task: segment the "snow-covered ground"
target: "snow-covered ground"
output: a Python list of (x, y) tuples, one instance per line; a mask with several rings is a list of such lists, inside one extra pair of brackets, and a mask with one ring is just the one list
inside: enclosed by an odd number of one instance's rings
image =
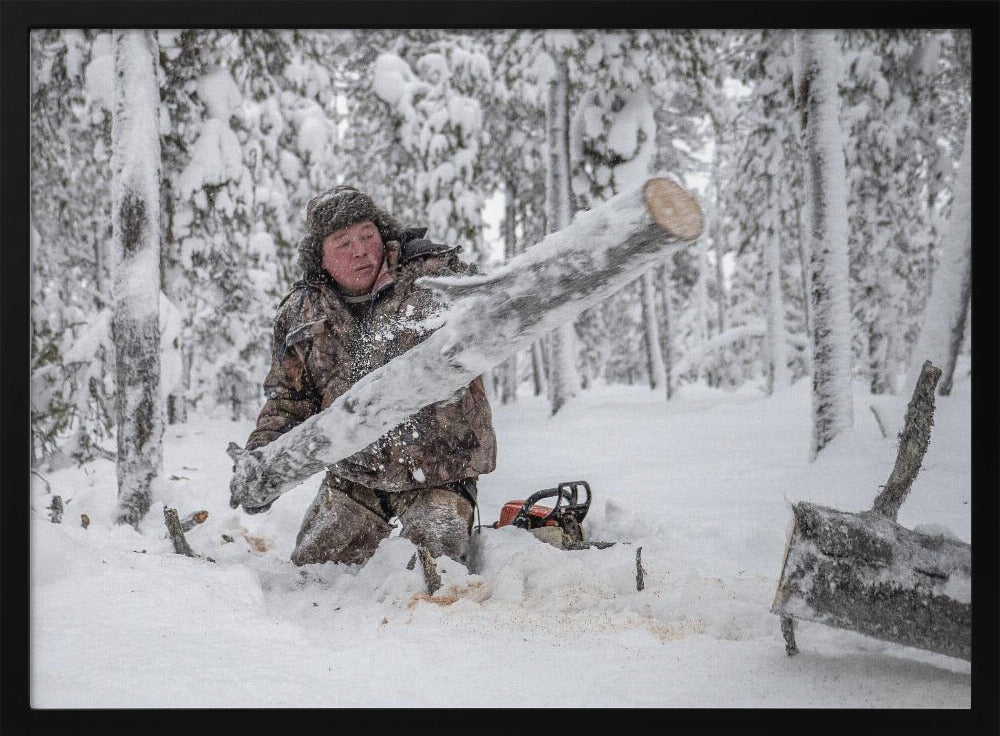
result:
[[(49, 490), (39, 477), (32, 480), (31, 706), (54, 707), (522, 706), (548, 696), (560, 707), (694, 707), (969, 708), (971, 699), (970, 665), (964, 662), (804, 621), (796, 632), (801, 655), (787, 658), (776, 615), (769, 614), (790, 521), (789, 501), (810, 500), (851, 512), (867, 508), (892, 468), (897, 442), (881, 437), (861, 384), (855, 390), (854, 429), (808, 463), (809, 386), (802, 380), (769, 399), (749, 388), (734, 393), (688, 385), (668, 404), (643, 387), (596, 388), (550, 419), (543, 400), (524, 394), (515, 406), (493, 406), (500, 451), (497, 471), (479, 480), (482, 523), (494, 522), (503, 502), (566, 480), (587, 479), (595, 493), (585, 527), (590, 539), (627, 542), (603, 550), (559, 551), (514, 528), (484, 529), (476, 539), (474, 574), (441, 557), (444, 586), (428, 598), (419, 567), (406, 570), (414, 548), (405, 538), (388, 538), (366, 566), (323, 565), (297, 568), (288, 560), (301, 517), (318, 486), (318, 476), (280, 498), (268, 513), (252, 516), (229, 509), (227, 441), (243, 443), (252, 425), (205, 417), (166, 430), (164, 479), (140, 532), (113, 524), (116, 473), (109, 462), (44, 474), (52, 490), (68, 502), (62, 525), (48, 522)], [(939, 398), (930, 449), (898, 521), (911, 528), (926, 525), (970, 541), (971, 435), (969, 378), (962, 379), (949, 398)], [(193, 550), (215, 562), (175, 555), (161, 517), (164, 502), (185, 514), (206, 508), (209, 519), (186, 535)], [(646, 589), (636, 592), (635, 547), (641, 546)], [(82, 512), (92, 519), (86, 530), (78, 523)]]

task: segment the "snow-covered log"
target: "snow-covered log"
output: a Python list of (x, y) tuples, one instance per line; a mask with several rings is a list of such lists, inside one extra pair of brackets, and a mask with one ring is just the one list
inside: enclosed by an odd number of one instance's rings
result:
[(872, 637), (965, 659), (971, 658), (971, 545), (945, 536), (925, 534), (908, 529), (875, 512), (851, 513), (802, 502), (793, 505), (794, 523), (772, 612), (780, 615), (855, 631)]
[(810, 620), (902, 644), (965, 659), (971, 658), (971, 545), (939, 533), (928, 534), (906, 528), (896, 523), (896, 515), (919, 468), (928, 444), (933, 415), (934, 391), (942, 371), (927, 362), (910, 403), (896, 461), (888, 482), (868, 512), (850, 513), (807, 503), (793, 504), (794, 525), (786, 550), (772, 612), (780, 615), (790, 655), (796, 651), (790, 618)]
[(662, 177), (616, 196), (592, 210), (579, 213), (568, 227), (550, 235), (491, 275), (425, 278), (419, 284), (434, 289), (447, 306), (443, 325), (419, 345), (364, 377), (330, 406), (259, 450), (237, 454), (231, 485), (231, 505), (263, 506), (315, 473), (360, 450), (430, 403), (450, 398), (481, 374), (616, 292), (671, 253), (697, 239), (702, 232), (702, 214), (696, 199), (677, 184)]

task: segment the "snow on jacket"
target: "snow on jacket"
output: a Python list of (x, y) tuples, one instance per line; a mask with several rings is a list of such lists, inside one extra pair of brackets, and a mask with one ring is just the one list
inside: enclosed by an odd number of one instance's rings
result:
[[(281, 304), (274, 325), (271, 366), (264, 383), (266, 401), (246, 445), (248, 450), (259, 448), (328, 406), (362, 377), (418, 344), (438, 326), (440, 307), (429, 290), (415, 287), (414, 282), (420, 276), (464, 273), (469, 267), (458, 259), (457, 250), (412, 237), (401, 246), (395, 241), (387, 242), (388, 279), (381, 280), (369, 301), (353, 310), (362, 314), (356, 318), (327, 274), (313, 272), (297, 284)], [(376, 490), (398, 491), (435, 487), (492, 471), (496, 461), (496, 444), (491, 415), (481, 376), (448, 400), (432, 403), (364, 449), (329, 468), (336, 475)]]

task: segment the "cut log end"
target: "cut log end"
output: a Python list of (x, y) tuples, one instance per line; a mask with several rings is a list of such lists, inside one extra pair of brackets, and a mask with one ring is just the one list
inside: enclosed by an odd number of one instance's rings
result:
[(668, 233), (684, 241), (693, 241), (701, 235), (703, 228), (703, 213), (695, 197), (678, 184), (666, 178), (654, 178), (647, 181), (643, 189), (644, 201), (653, 220)]

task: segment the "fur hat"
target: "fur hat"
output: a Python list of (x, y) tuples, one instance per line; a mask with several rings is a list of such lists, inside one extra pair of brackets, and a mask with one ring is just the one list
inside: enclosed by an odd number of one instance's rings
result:
[(322, 272), (322, 243), (330, 233), (366, 220), (374, 223), (384, 243), (400, 240), (401, 227), (391, 215), (377, 206), (371, 197), (352, 186), (338, 185), (311, 199), (308, 203), (306, 213), (306, 223), (307, 233), (298, 246), (299, 265), (306, 276)]

